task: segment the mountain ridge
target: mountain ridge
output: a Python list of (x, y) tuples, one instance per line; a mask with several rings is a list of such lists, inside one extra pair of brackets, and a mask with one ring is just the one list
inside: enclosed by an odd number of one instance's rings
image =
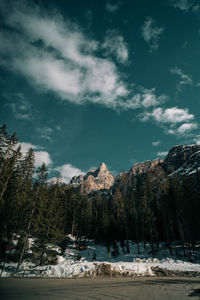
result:
[(164, 177), (173, 176), (189, 176), (195, 174), (200, 168), (200, 145), (176, 145), (171, 148), (163, 161), (160, 157), (152, 161), (148, 160), (143, 162), (140, 162), (132, 166), (129, 170), (125, 172), (120, 172), (115, 178), (113, 175), (107, 168), (106, 164), (103, 161), (98, 168), (91, 170), (85, 175), (74, 176), (69, 183), (75, 187), (79, 187), (84, 194), (88, 194), (95, 191), (105, 190), (109, 190), (113, 189), (117, 185), (131, 185), (136, 178), (141, 177), (149, 177), (153, 180), (162, 181)]

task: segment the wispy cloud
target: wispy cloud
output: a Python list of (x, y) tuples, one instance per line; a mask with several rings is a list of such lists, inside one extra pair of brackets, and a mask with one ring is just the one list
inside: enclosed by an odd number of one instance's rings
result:
[(170, 71), (171, 73), (179, 76), (180, 78), (180, 79), (177, 83), (177, 88), (178, 92), (181, 92), (183, 87), (183, 86), (187, 85), (191, 85), (193, 84), (193, 80), (192, 80), (191, 76), (183, 72), (181, 68), (177, 67), (173, 67), (175, 68), (171, 68)]
[(52, 142), (53, 141), (51, 136), (53, 132), (53, 129), (50, 127), (44, 126), (46, 127), (42, 127), (37, 129), (39, 133), (41, 138), (48, 140)]
[(69, 182), (72, 178), (74, 176), (83, 175), (86, 173), (81, 170), (77, 168), (70, 164), (67, 164), (54, 168), (54, 170), (59, 172), (62, 177), (62, 181), (66, 183), (70, 183)]
[(119, 62), (124, 64), (125, 63), (127, 62), (128, 58), (128, 46), (126, 42), (124, 40), (123, 36), (122, 36), (115, 30), (108, 30), (106, 34), (104, 42), (102, 46), (102, 47), (107, 55), (114, 55)]
[(151, 143), (153, 144), (151, 145), (155, 146), (155, 147), (160, 145), (161, 143), (161, 141), (156, 141)]
[(134, 94), (132, 97), (122, 104), (123, 105), (123, 109), (135, 109), (139, 108), (148, 109), (148, 108), (158, 106), (162, 104), (166, 101), (168, 97), (167, 96), (163, 94), (159, 96), (156, 95), (156, 93), (155, 88), (150, 89), (146, 89), (142, 87), (138, 88), (133, 88)]
[(145, 41), (149, 44), (150, 48), (150, 52), (154, 51), (152, 50), (157, 50), (159, 46), (159, 42), (160, 38), (163, 33), (164, 29), (164, 27), (159, 27), (157, 26), (155, 21), (150, 17), (148, 17), (145, 21), (143, 25), (141, 30), (142, 34), (143, 37)]
[(108, 2), (107, 2), (105, 7), (107, 11), (107, 12), (112, 13), (116, 12), (120, 7), (122, 3), (122, 1), (118, 1), (114, 3)]
[(187, 12), (192, 11), (196, 11), (200, 10), (200, 6), (197, 1), (187, 0), (170, 0), (169, 3), (172, 7), (177, 8), (183, 11)]
[[(117, 110), (124, 110), (157, 106), (165, 96), (156, 96), (155, 89), (135, 88), (133, 84), (124, 81), (124, 77), (120, 72), (117, 66), (110, 57), (102, 58), (102, 46), (112, 55), (115, 54), (119, 61), (125, 63), (128, 58), (128, 47), (122, 36), (117, 34), (114, 38), (118, 40), (119, 44), (112, 47), (108, 42), (101, 43), (85, 35), (78, 24), (65, 19), (57, 12), (46, 12), (31, 2), (30, 7), (27, 1), (13, 2), (11, 6), (9, 1), (4, 6), (0, 1), (0, 14), (5, 27), (0, 33), (0, 64), (10, 70), (22, 75), (38, 90), (44, 92), (53, 92), (60, 99), (64, 101), (69, 101), (75, 104), (83, 104), (88, 102), (105, 106), (105, 107)], [(160, 31), (156, 27), (150, 40), (154, 46)]]
[(161, 157), (165, 157), (168, 153), (167, 151), (159, 151), (158, 153), (157, 151), (157, 156)]
[(32, 113), (32, 109), (31, 105), (24, 95), (23, 93), (17, 93), (10, 95), (6, 95), (7, 99), (8, 97), (8, 102), (5, 104), (12, 110), (13, 114), (16, 119), (21, 120), (31, 121), (33, 118)]
[[(52, 13), (48, 15), (37, 6), (29, 6), (25, 0), (21, 2), (13, 2), (11, 6), (6, 6), (1, 3), (1, 15), (2, 19), (9, 30), (4, 29), (0, 34), (0, 63), (5, 67), (24, 75), (26, 79), (38, 89), (45, 91), (52, 91), (63, 100), (70, 101), (77, 104), (81, 104), (88, 101), (101, 104), (111, 108), (115, 107), (118, 101), (123, 101), (123, 97), (128, 94), (128, 90), (120, 75), (116, 65), (111, 60), (99, 57), (96, 51), (101, 48), (98, 42), (89, 38), (82, 31), (78, 25), (68, 20), (63, 20), (62, 16), (57, 13)], [(121, 54), (121, 60), (125, 60), (124, 47), (121, 52), (117, 52), (118, 58)]]
[(35, 167), (37, 168), (43, 164), (44, 163), (48, 166), (52, 164), (52, 161), (50, 155), (47, 151), (42, 151), (42, 147), (40, 146), (34, 145), (30, 143), (24, 142), (19, 143), (19, 144), (21, 147), (21, 149), (24, 156), (31, 147), (34, 151), (35, 155)]

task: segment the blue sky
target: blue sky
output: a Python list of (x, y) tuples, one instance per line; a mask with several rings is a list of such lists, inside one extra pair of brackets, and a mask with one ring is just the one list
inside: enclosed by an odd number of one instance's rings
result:
[(174, 145), (186, 143), (200, 143), (199, 125), (200, 97), (200, 1), (186, 0), (164, 0), (156, 1), (140, 0), (100, 1), (96, 0), (8, 1), (0, 1), (0, 99), (1, 103), (0, 122), (6, 124), (9, 132), (17, 131), (24, 153), (31, 147), (35, 150), (36, 166), (44, 162), (48, 165), (51, 178), (59, 171), (66, 182), (74, 175), (86, 172), (104, 161), (114, 174), (127, 170), (135, 163), (146, 160), (152, 160), (158, 157), (164, 158), (168, 150)]

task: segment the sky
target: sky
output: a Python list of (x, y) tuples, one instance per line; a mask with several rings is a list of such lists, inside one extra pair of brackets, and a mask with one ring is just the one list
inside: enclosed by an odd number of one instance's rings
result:
[(142, 161), (165, 157), (171, 147), (181, 144), (200, 144), (199, 122), (200, 108), (200, 1), (190, 0), (80, 0), (50, 0), (20, 1), (0, 0), (0, 124), (6, 124), (10, 134), (16, 131), (24, 154), (31, 146), (35, 152), (35, 163), (37, 168), (44, 162), (48, 167), (50, 177), (54, 177), (60, 171), (64, 182), (68, 182), (72, 176), (83, 174), (104, 162), (114, 175), (128, 170), (135, 164)]

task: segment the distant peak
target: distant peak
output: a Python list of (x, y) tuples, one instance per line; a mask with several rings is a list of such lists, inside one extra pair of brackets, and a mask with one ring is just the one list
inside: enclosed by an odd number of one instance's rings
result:
[(102, 162), (99, 167), (101, 170), (106, 170), (107, 168), (106, 164), (103, 162)]

